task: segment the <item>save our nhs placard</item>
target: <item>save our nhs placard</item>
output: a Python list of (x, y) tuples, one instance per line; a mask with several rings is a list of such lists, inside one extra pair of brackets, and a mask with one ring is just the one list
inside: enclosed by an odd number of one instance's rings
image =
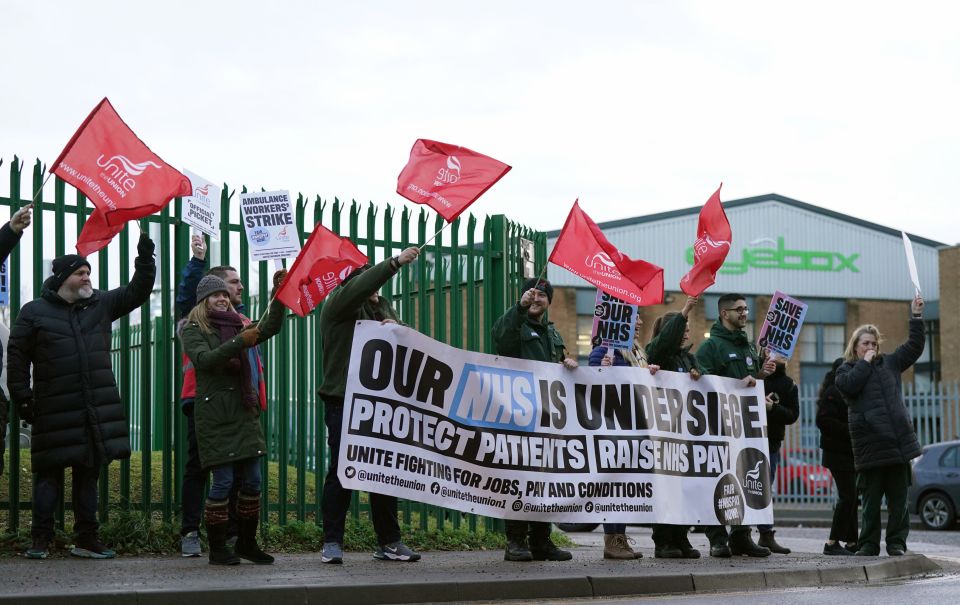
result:
[(251, 259), (258, 261), (296, 257), (301, 248), (298, 232), (294, 223), (293, 207), (288, 190), (244, 193), (240, 195), (241, 220), (244, 226), (248, 240)]
[(616, 349), (631, 349), (633, 344), (638, 306), (619, 299), (598, 289), (596, 295), (592, 334), (592, 346), (603, 346)]
[(758, 346), (768, 350), (787, 359), (791, 358), (795, 349), (807, 310), (808, 305), (777, 290), (773, 296), (764, 321), (759, 332)]
[(456, 349), (402, 325), (362, 320), (356, 324), (345, 395), (338, 476), (344, 487), (382, 493), (491, 517), (545, 521), (663, 523), (708, 525), (769, 523), (772, 519), (769, 451), (765, 434), (766, 417), (762, 386), (744, 387), (740, 380), (705, 375), (695, 382), (689, 375), (661, 370), (654, 375), (634, 367), (581, 367), (571, 371), (560, 364), (531, 361)]

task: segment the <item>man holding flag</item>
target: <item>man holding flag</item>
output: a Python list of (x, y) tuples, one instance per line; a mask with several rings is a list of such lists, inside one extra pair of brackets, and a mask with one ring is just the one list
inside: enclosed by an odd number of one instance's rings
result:
[[(409, 247), (396, 256), (372, 266), (365, 265), (350, 272), (328, 296), (320, 314), (320, 331), (322, 336), (323, 380), (318, 392), (325, 405), (325, 419), (330, 459), (323, 490), (322, 507), (324, 538), (321, 561), (330, 564), (343, 564), (343, 541), (346, 517), (350, 504), (352, 492), (341, 485), (338, 475), (338, 466), (343, 418), (344, 396), (356, 322), (360, 320), (375, 320), (384, 323), (398, 323), (399, 317), (389, 301), (379, 295), (379, 289), (403, 267), (415, 261), (421, 251), (416, 247)], [(397, 513), (397, 498), (382, 494), (370, 493), (371, 518), (379, 545), (373, 556), (378, 560), (414, 562), (421, 557), (402, 542)]]
[[(553, 286), (546, 280), (530, 279), (523, 285), (521, 299), (493, 324), (492, 337), (497, 354), (516, 358), (547, 362), (561, 363), (568, 369), (578, 368), (578, 362), (567, 355), (562, 338), (552, 322), (546, 321), (546, 313), (552, 301)], [(516, 520), (505, 520), (507, 543), (504, 556), (505, 561), (528, 561), (537, 560), (564, 561), (572, 559), (572, 554), (568, 551), (560, 549), (550, 540), (551, 526), (549, 522), (531, 522)]]
[(155, 279), (154, 242), (142, 231), (138, 245), (135, 272), (129, 284), (105, 292), (92, 288), (89, 262), (82, 256), (70, 254), (52, 260), (52, 275), (44, 282), (41, 297), (24, 305), (10, 333), (8, 370), (10, 395), (22, 418), (32, 424), (31, 459), (36, 478), (33, 488), (32, 546), (26, 553), (28, 558), (45, 559), (54, 534), (55, 510), (63, 490), (63, 469), (72, 467), (72, 499), (77, 537), (71, 555), (98, 559), (113, 558), (116, 554), (99, 541), (97, 516), (98, 480), (102, 467), (113, 460), (131, 457), (128, 422), (112, 368), (110, 346), (111, 323), (144, 304), (149, 298)]

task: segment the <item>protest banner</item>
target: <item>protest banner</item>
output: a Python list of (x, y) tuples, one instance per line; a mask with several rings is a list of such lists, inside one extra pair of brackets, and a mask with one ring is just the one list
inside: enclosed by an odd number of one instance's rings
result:
[(593, 346), (604, 346), (610, 349), (632, 349), (633, 343), (638, 306), (627, 303), (598, 289), (596, 297), (591, 341)]
[(183, 170), (192, 183), (193, 194), (183, 198), (182, 218), (183, 222), (216, 240), (219, 240), (220, 228), (220, 188), (215, 184), (188, 170)]
[(794, 351), (807, 310), (807, 304), (776, 291), (772, 299), (763, 323), (759, 332), (758, 346), (787, 359), (791, 357)]
[(570, 371), (561, 365), (460, 350), (438, 342), (406, 326), (361, 320), (356, 327), (348, 372), (338, 476), (344, 487), (381, 493), (491, 517), (545, 521), (661, 523), (698, 525), (770, 523), (773, 519), (763, 386), (743, 387), (741, 381), (710, 375), (693, 382), (689, 375), (661, 370), (654, 375), (631, 367), (583, 367)]
[(250, 247), (250, 257), (255, 261), (279, 259), (297, 256), (301, 248), (299, 237), (294, 221), (293, 207), (288, 190), (265, 192), (253, 192), (241, 194), (240, 199), (241, 220), (244, 226)]
[(917, 296), (921, 296), (921, 290), (919, 282), (918, 272), (913, 250), (912, 243), (905, 232), (901, 232), (903, 240), (910, 278), (915, 288), (915, 292)]

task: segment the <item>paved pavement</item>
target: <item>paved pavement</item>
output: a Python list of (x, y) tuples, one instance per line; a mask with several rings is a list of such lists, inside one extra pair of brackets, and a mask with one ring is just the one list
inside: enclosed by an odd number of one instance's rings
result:
[[(603, 561), (601, 532), (569, 535), (577, 544), (572, 562), (504, 563), (501, 552), (427, 552), (418, 563), (390, 563), (373, 560), (369, 553), (347, 553), (344, 566), (321, 565), (318, 555), (278, 555), (275, 566), (243, 565), (225, 568), (209, 566), (204, 559), (125, 557), (109, 561), (94, 561), (69, 558), (36, 561), (0, 558), (0, 603), (36, 605), (49, 603), (131, 605), (180, 602), (210, 605), (346, 603), (353, 605), (381, 603), (432, 603), (479, 600), (567, 598), (763, 589), (767, 588), (834, 585), (852, 582), (879, 582), (893, 578), (960, 571), (960, 561), (916, 555), (877, 558), (827, 557), (817, 554), (823, 543), (819, 538), (790, 538), (786, 529), (777, 538), (795, 553), (766, 559), (732, 559), (666, 560), (654, 558), (648, 528), (628, 528), (645, 558), (634, 561)], [(706, 540), (702, 534), (693, 534), (690, 540), (706, 554)]]

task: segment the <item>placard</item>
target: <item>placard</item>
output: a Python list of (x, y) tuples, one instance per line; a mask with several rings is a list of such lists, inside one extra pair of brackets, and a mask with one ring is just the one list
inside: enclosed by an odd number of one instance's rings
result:
[(183, 171), (191, 181), (193, 194), (182, 198), (182, 206), (181, 217), (183, 222), (214, 239), (219, 241), (220, 231), (220, 219), (221, 189), (214, 183), (188, 170)]
[(294, 220), (293, 209), (288, 190), (244, 193), (240, 195), (241, 217), (248, 239), (251, 259), (257, 261), (295, 257), (299, 253), (301, 246)]
[(787, 359), (792, 356), (800, 333), (807, 309), (807, 304), (776, 291), (772, 299), (763, 323), (759, 332), (758, 346)]

